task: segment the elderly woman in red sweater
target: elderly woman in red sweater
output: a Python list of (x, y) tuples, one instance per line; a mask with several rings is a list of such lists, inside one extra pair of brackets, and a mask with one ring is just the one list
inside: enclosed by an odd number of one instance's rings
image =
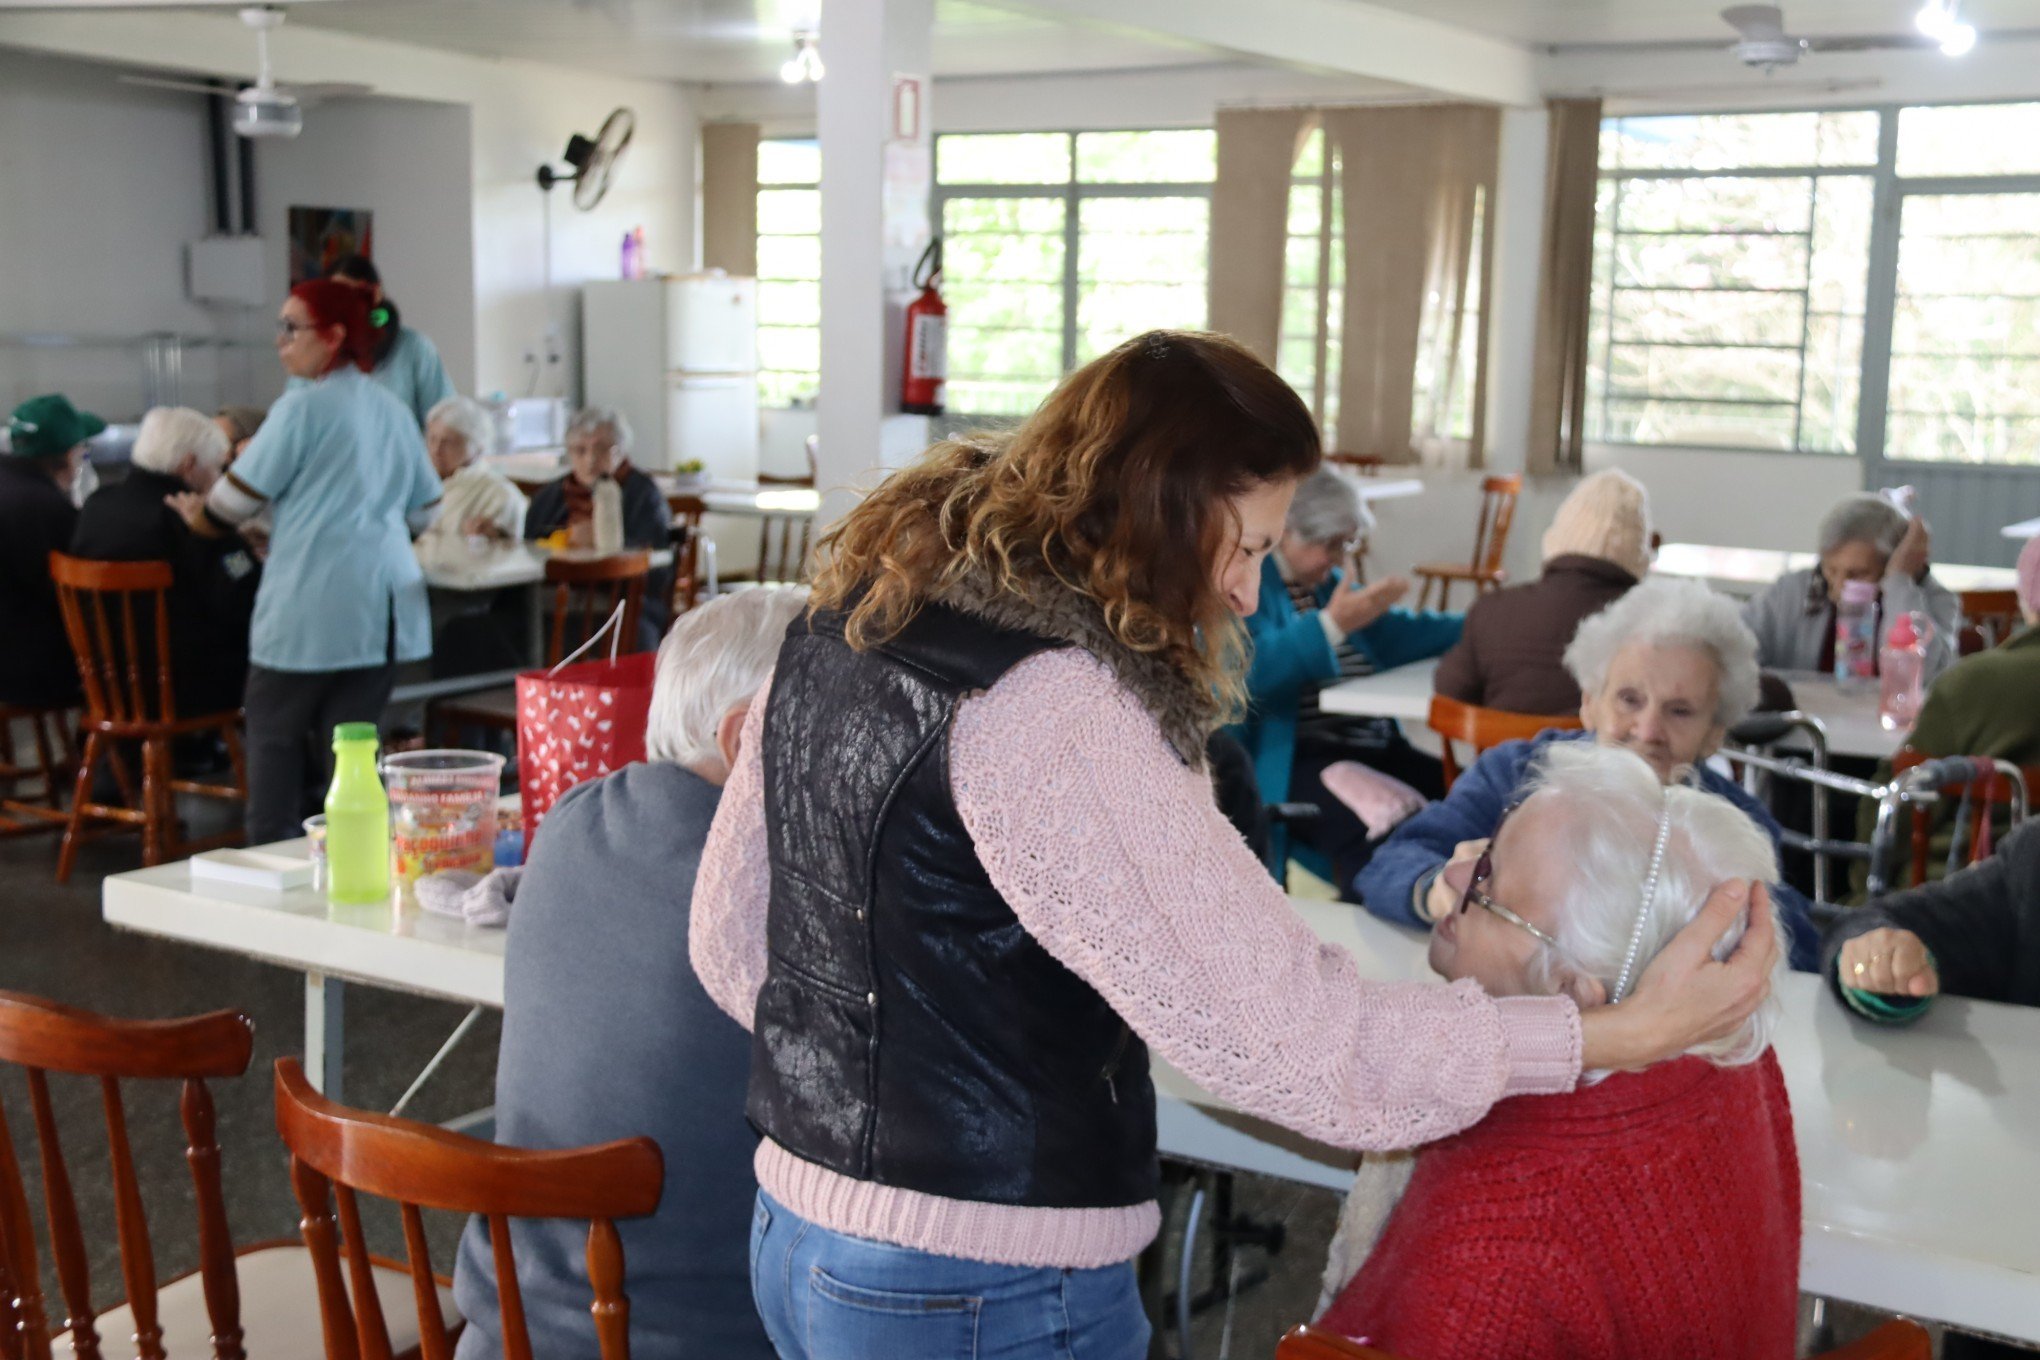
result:
[[(1801, 1192), (1789, 1103), (1769, 1041), (1777, 1004), (1769, 1000), (1735, 1032), (1644, 1070), (1586, 1077), (1575, 1091), (1503, 1102), (1475, 1127), (1408, 1156), (1368, 1160), (1343, 1213), (1326, 1284), (1336, 1294), (1320, 1324), (1409, 1360), (1600, 1360), (1750, 1360), (1794, 1354)], [(1446, 980), (1474, 979), (1492, 996), (1567, 995), (1586, 1012), (1622, 998), (1644, 966), (1697, 911), (1712, 885), (1730, 876), (1768, 880), (1775, 870), (1770, 839), (1729, 803), (1678, 783), (1661, 789), (1650, 767), (1626, 749), (1554, 745), (1527, 799), (1506, 818), (1486, 857), (1450, 870), (1462, 892), (1461, 906), (1435, 926), (1429, 963)]]

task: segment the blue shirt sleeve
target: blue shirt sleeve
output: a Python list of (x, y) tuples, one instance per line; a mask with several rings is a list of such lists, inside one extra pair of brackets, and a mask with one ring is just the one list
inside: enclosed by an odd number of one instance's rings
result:
[(1518, 741), (1503, 744), (1484, 754), (1456, 781), (1445, 799), (1430, 805), (1396, 828), (1357, 876), (1354, 886), (1369, 912), (1399, 924), (1425, 926), (1412, 909), (1411, 897), (1419, 878), (1446, 863), (1459, 842), (1491, 836), (1511, 800), (1534, 744)]
[(1365, 656), (1378, 671), (1443, 654), (1459, 641), (1464, 629), (1464, 614), (1392, 608), (1377, 620), (1349, 636), (1349, 643)]
[(289, 390), (274, 404), (251, 443), (230, 469), (232, 478), (259, 496), (272, 501), (285, 493), (300, 472), (306, 448), (311, 444), (305, 423), (314, 417), (309, 408), (310, 385), (303, 389)]
[(1338, 675), (1338, 661), (1316, 611), (1296, 615), (1283, 624), (1250, 629), (1252, 649), (1247, 681), (1249, 697), (1258, 709), (1295, 702), (1306, 685), (1334, 680)]
[(415, 415), (421, 428), (429, 411), (441, 401), (457, 394), (444, 368), (442, 359), (435, 345), (428, 336), (407, 326), (404, 332), (415, 340), (411, 356), (413, 387), (416, 404)]

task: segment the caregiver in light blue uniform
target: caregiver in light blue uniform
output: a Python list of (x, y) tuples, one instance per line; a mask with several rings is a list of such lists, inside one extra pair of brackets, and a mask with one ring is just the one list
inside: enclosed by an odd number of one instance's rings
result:
[(246, 825), (251, 845), (296, 836), (310, 799), (324, 788), (332, 728), (341, 722), (378, 720), (392, 690), (397, 664), (427, 658), (432, 646), (425, 583), (410, 540), (437, 508), (441, 490), (417, 425), (388, 390), (369, 376), (373, 328), (362, 293), (322, 279), (294, 287), (279, 319), (278, 354), (288, 372), (307, 381), (280, 397), (250, 445), (200, 505), (183, 500), (178, 506), (201, 533), (229, 532), (268, 506), (275, 512), (270, 552), (254, 609), (246, 697), (249, 805)]
[[(421, 431), (433, 406), (456, 394), (434, 343), (423, 333), (402, 323), (395, 304), (385, 296), (377, 267), (363, 255), (342, 256), (329, 271), (328, 278), (363, 293), (368, 303), (374, 338), (372, 377), (388, 389), (412, 412)], [(290, 386), (301, 385), (294, 379)]]

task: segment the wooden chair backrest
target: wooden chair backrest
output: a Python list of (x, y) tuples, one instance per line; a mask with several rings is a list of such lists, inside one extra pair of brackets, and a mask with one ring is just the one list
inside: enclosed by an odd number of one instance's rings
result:
[(1482, 504), (1471, 566), (1477, 571), (1496, 574), (1501, 571), (1523, 481), (1522, 474), (1488, 475), (1482, 481)]
[(1957, 649), (1960, 654), (1967, 655), (1994, 647), (2019, 630), (2024, 621), (2016, 590), (1974, 590), (1958, 592), (1960, 615)]
[[(548, 646), (548, 665), (558, 665), (572, 649), (588, 639), (616, 609), (620, 602), (624, 607), (618, 651), (625, 654), (638, 650), (638, 624), (650, 563), (649, 553), (638, 551), (593, 558), (549, 557), (545, 565), (545, 579), (554, 589), (553, 617)], [(569, 632), (569, 621), (578, 618), (578, 626)]]
[[(1999, 807), (2011, 804), (2012, 794), (2007, 775), (1995, 770), (1987, 776), (1942, 787), (1940, 791), (1945, 797), (1966, 798), (1973, 807), (1964, 843), (1950, 847), (1959, 863), (1974, 864), (1991, 856), (1998, 833), (1992, 813)], [(1935, 817), (1933, 807), (1916, 803), (1910, 807), (1909, 848), (1909, 885), (1919, 886), (1927, 881)], [(1931, 758), (1908, 745), (1895, 752), (1892, 761), (1893, 774), (1902, 774)], [(2022, 768), (2028, 809), (2040, 808), (2040, 765)]]
[(356, 1192), (394, 1201), (399, 1205), (419, 1320), (421, 1360), (450, 1360), (453, 1346), (440, 1308), (420, 1211), (429, 1208), (485, 1218), (493, 1254), (506, 1360), (531, 1360), (532, 1354), (508, 1228), (511, 1217), (590, 1220), (587, 1263), (593, 1296), (592, 1313), (603, 1360), (627, 1360), (629, 1313), (621, 1243), (613, 1220), (647, 1215), (657, 1207), (663, 1188), (663, 1159), (655, 1141), (641, 1137), (581, 1148), (539, 1151), (497, 1146), (425, 1124), (336, 1105), (312, 1089), (296, 1059), (284, 1058), (275, 1067), (277, 1128), (291, 1155), (291, 1178), (314, 1266), (327, 1360), (390, 1360), (393, 1349), (374, 1285)]
[(180, 1109), (197, 1210), (201, 1281), (214, 1341), (214, 1360), (242, 1360), (238, 1285), (223, 1196), (214, 1107), (205, 1080), (244, 1074), (251, 1057), (253, 1027), (248, 1017), (229, 1011), (161, 1022), (114, 1019), (17, 992), (0, 992), (0, 1062), (22, 1068), (26, 1075), (50, 1248), (65, 1316), (53, 1326), (42, 1291), (42, 1276), (25, 1185), (4, 1112), (0, 1109), (0, 1360), (51, 1360), (51, 1331), (67, 1329), (78, 1360), (96, 1360), (100, 1353), (85, 1242), (49, 1091), (49, 1073), (98, 1078), (108, 1138), (121, 1271), (136, 1336), (113, 1339), (116, 1352), (156, 1360), (165, 1357), (158, 1320), (155, 1265), (119, 1087), (122, 1079), (182, 1081)]
[(172, 567), (165, 561), (118, 562), (94, 561), (51, 552), (49, 566), (84, 693), (88, 720), (138, 726), (176, 720), (170, 663), (170, 630), (167, 597), (172, 580)]
[(706, 504), (700, 496), (674, 493), (666, 498), (672, 521), (671, 529), (674, 548), (674, 613), (684, 612), (700, 602), (700, 595), (705, 586), (701, 547), (703, 519), (706, 513)]
[(1325, 461), (1345, 470), (1364, 476), (1377, 476), (1387, 460), (1382, 454), (1361, 454), (1339, 451), (1325, 453)]
[(1547, 730), (1579, 730), (1583, 725), (1578, 715), (1531, 715), (1479, 707), (1434, 694), (1429, 710), (1428, 725), (1440, 735), (1445, 786), (1449, 789), (1460, 773), (1452, 742), (1461, 741), (1472, 747), (1475, 758), (1505, 741), (1530, 739)]
[(1300, 1325), (1293, 1328), (1279, 1340), (1274, 1360), (1396, 1360), (1389, 1353), (1367, 1347), (1330, 1331), (1309, 1325)]

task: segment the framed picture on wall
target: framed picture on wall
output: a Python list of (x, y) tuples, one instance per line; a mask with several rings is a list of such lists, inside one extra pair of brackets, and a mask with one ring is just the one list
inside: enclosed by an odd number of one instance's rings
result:
[(365, 209), (299, 206), (293, 205), (288, 209), (289, 275), (291, 285), (326, 276), (340, 258), (354, 253), (373, 258), (373, 211)]

